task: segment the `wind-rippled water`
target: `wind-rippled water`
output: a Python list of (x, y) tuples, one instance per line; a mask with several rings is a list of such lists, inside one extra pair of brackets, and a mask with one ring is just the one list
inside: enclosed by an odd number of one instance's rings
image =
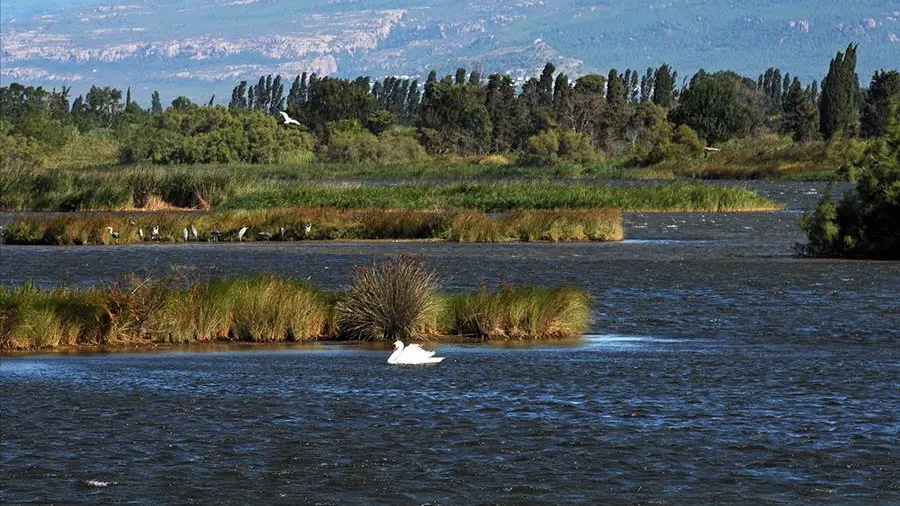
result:
[(900, 496), (900, 263), (801, 259), (793, 256), (792, 245), (804, 239), (797, 226), (801, 211), (814, 205), (824, 187), (807, 183), (749, 183), (787, 205), (787, 211), (770, 213), (662, 214), (627, 213), (625, 242), (605, 244), (306, 243), (154, 245), (62, 248), (0, 246), (2, 283), (93, 284), (143, 267), (166, 272), (172, 264), (192, 266), (211, 275), (268, 272), (311, 280), (327, 288), (345, 287), (355, 266), (399, 252), (428, 258), (451, 290), (503, 283), (570, 284), (590, 290), (594, 300), (593, 334), (580, 341), (523, 347), (443, 345), (436, 348), (447, 360), (434, 367), (391, 367), (385, 363), (389, 350), (343, 345), (237, 349), (220, 347), (140, 354), (15, 356), (0, 359), (1, 503), (162, 504), (599, 504), (612, 503), (897, 504)]

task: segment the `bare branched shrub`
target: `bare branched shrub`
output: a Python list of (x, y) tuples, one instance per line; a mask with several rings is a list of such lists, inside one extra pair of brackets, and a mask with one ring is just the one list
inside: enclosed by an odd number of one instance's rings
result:
[(143, 277), (134, 274), (124, 277), (118, 282), (104, 286), (103, 291), (106, 302), (106, 307), (111, 324), (110, 337), (115, 340), (144, 339), (150, 339), (152, 331), (151, 323), (161, 310), (165, 307), (168, 296), (173, 291), (178, 289), (179, 278), (175, 275), (163, 278), (155, 278), (149, 275)]
[(427, 333), (437, 306), (436, 292), (438, 288), (437, 274), (422, 261), (405, 256), (391, 258), (383, 263), (359, 268), (347, 293), (338, 306), (339, 322), (341, 333), (348, 338), (362, 340), (401, 340)]

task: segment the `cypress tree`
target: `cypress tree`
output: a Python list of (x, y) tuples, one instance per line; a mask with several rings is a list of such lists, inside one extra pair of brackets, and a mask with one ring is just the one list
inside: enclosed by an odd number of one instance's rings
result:
[(160, 98), (158, 91), (153, 91), (151, 98), (151, 114), (158, 114), (163, 111)]
[(782, 132), (791, 134), (794, 140), (800, 142), (812, 139), (816, 130), (817, 121), (815, 105), (804, 90), (798, 78), (795, 77), (787, 92), (784, 103), (784, 113), (781, 126)]
[(665, 108), (672, 108), (674, 97), (675, 82), (677, 77), (677, 72), (672, 72), (671, 67), (667, 64), (662, 64), (656, 71), (654, 76), (653, 93), (653, 102), (656, 104)]
[(539, 100), (538, 105), (548, 107), (552, 105), (553, 101), (553, 88), (554, 80), (553, 75), (555, 71), (555, 67), (552, 63), (548, 62), (545, 66), (538, 81), (538, 92)]
[(829, 71), (822, 84), (820, 104), (820, 132), (826, 140), (830, 140), (833, 136), (839, 133), (849, 136), (854, 136), (857, 132), (859, 124), (858, 106), (859, 84), (856, 72), (856, 52), (857, 46), (850, 44), (845, 53), (838, 52), (835, 58), (831, 60)]
[(875, 73), (866, 92), (862, 107), (861, 122), (861, 136), (866, 137), (879, 137), (885, 134), (887, 124), (889, 105), (893, 99), (900, 96), (900, 74), (896, 69), (886, 72), (882, 70)]

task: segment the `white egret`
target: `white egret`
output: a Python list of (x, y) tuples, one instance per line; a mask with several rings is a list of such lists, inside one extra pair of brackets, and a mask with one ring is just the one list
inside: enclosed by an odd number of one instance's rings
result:
[(141, 227), (140, 229), (139, 227), (138, 231), (138, 235), (140, 240), (143, 241), (144, 239), (144, 233)]
[(290, 117), (287, 113), (283, 111), (279, 111), (279, 114), (283, 117), (285, 126), (286, 125), (294, 124), (296, 125), (300, 125), (302, 124), (298, 121)]
[(158, 240), (159, 230), (159, 225), (154, 225), (151, 231), (151, 240)]
[(190, 227), (192, 235), (195, 241), (197, 241), (199, 240), (199, 236), (197, 228), (196, 228), (192, 223)]
[(245, 226), (240, 229), (237, 234), (238, 239), (240, 242), (247, 231), (249, 229)]
[(311, 227), (312, 227), (311, 223), (307, 222), (304, 227), (304, 237), (307, 238), (310, 236), (311, 231)]
[(187, 228), (184, 228), (182, 233), (183, 239), (186, 243), (188, 240), (188, 232)]

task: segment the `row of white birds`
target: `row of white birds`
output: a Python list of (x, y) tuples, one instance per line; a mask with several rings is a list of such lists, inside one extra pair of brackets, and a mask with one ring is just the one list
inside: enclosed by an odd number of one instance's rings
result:
[[(274, 234), (270, 232), (263, 230), (256, 232), (255, 237), (258, 239), (263, 239), (267, 241), (275, 237), (281, 240), (287, 240), (286, 230), (285, 227), (280, 227), (278, 233)], [(184, 242), (187, 242), (192, 239), (195, 241), (200, 241), (200, 233), (195, 225), (191, 224), (189, 228), (183, 228), (181, 235)], [(152, 241), (160, 240), (160, 226), (154, 225), (150, 231), (149, 236), (145, 235), (143, 228), (138, 228), (136, 233), (139, 239), (143, 241), (148, 238)], [(306, 222), (303, 228), (303, 233), (300, 239), (307, 239), (312, 237), (312, 223)], [(121, 236), (120, 232), (115, 231), (113, 227), (107, 225), (106, 229), (109, 235), (117, 243)], [(222, 233), (219, 229), (214, 229), (209, 232), (210, 239), (215, 242), (220, 240)], [(245, 226), (238, 230), (234, 236), (238, 241), (242, 241), (249, 229)], [(137, 224), (131, 222), (132, 227)]]

